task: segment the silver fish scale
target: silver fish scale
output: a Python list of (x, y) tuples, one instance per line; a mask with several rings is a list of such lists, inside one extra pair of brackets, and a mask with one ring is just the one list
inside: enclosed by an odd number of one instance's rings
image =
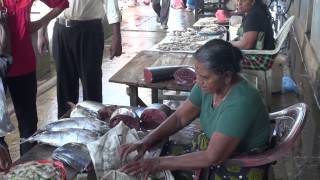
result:
[(102, 134), (106, 133), (110, 128), (109, 127), (105, 122), (91, 118), (83, 117), (78, 117), (76, 118), (67, 118), (47, 124), (46, 126), (38, 130), (40, 131), (37, 132), (50, 131), (60, 131), (66, 129), (72, 128), (77, 129), (84, 129), (89, 130)]
[(76, 105), (76, 108), (73, 110), (72, 111), (70, 115), (70, 117), (83, 117), (96, 118), (98, 117), (98, 113), (97, 111), (93, 111), (87, 108), (83, 107), (79, 105)]
[(93, 141), (97, 140), (99, 136), (97, 133), (89, 130), (83, 129), (74, 129), (70, 128), (72, 129), (68, 129), (60, 131), (46, 131), (35, 135), (30, 137), (25, 140), (22, 141), (22, 143), (27, 142), (34, 142), (34, 141), (58, 147), (60, 147), (68, 143), (79, 143), (86, 144)]

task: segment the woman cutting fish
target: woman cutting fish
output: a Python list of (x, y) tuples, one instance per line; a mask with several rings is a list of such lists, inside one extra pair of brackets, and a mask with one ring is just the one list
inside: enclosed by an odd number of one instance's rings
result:
[[(162, 170), (193, 170), (203, 168), (209, 168), (210, 175), (209, 179), (222, 179), (225, 177), (235, 177), (245, 179), (249, 179), (262, 180), (267, 174), (267, 168), (263, 167), (247, 168), (236, 167), (236, 171), (231, 171), (228, 166), (224, 166), (224, 162), (231, 156), (236, 153), (251, 153), (255, 150), (264, 150), (268, 144), (269, 128), (269, 123), (267, 111), (259, 92), (248, 82), (239, 75), (241, 54), (240, 50), (234, 47), (229, 43), (222, 40), (215, 39), (202, 46), (194, 55), (195, 60), (195, 67), (197, 75), (196, 84), (193, 88), (189, 97), (178, 109), (157, 128), (139, 142), (131, 144), (122, 145), (119, 151), (120, 155), (124, 161), (130, 152), (138, 150), (137, 161), (126, 164), (120, 169), (124, 172), (130, 175), (135, 175), (141, 173), (145, 173), (145, 178), (151, 173)], [(203, 131), (208, 140), (207, 148), (196, 152), (189, 153), (179, 156), (166, 156), (150, 159), (140, 159), (147, 150), (158, 141), (164, 139), (180, 130), (192, 122), (199, 114), (200, 122)]]

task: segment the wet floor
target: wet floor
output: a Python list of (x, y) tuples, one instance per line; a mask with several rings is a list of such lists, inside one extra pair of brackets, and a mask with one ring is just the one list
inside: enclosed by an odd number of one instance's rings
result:
[[(109, 59), (110, 38), (105, 41), (105, 48), (104, 61), (102, 66), (103, 74), (103, 104), (129, 105), (129, 97), (126, 92), (126, 85), (117, 84), (108, 82), (108, 79), (135, 56), (139, 51), (148, 49), (161, 40), (165, 36), (167, 31), (175, 30), (182, 29), (189, 26), (195, 21), (192, 13), (182, 10), (170, 9), (170, 16), (168, 24), (169, 28), (166, 32), (160, 28), (160, 24), (156, 23), (156, 16), (151, 7), (140, 4), (135, 7), (129, 7), (125, 4), (121, 4), (123, 11), (122, 33), (123, 49), (123, 53), (120, 57), (116, 58), (111, 61)], [(271, 171), (271, 179), (283, 180), (292, 179), (307, 180), (320, 179), (320, 132), (319, 122), (312, 120), (308, 121), (302, 134), (302, 138), (298, 140), (294, 149), (286, 156), (277, 162), (273, 167)], [(41, 92), (37, 100), (39, 121), (38, 126), (40, 127), (49, 122), (57, 120), (57, 109), (56, 94), (55, 79), (54, 75), (50, 75), (47, 79), (41, 79), (42, 84), (49, 88), (42, 88)], [(282, 109), (299, 101), (299, 97), (295, 94), (277, 94), (273, 95), (271, 110), (274, 111)], [(17, 131), (7, 136), (5, 140), (9, 143), (11, 157), (15, 160), (19, 158), (19, 141), (18, 132)], [(147, 89), (139, 90), (139, 95), (145, 103), (150, 104), (151, 100), (150, 96), (151, 92)], [(13, 113), (12, 120), (17, 127), (16, 120)], [(311, 105), (312, 109), (317, 105)]]

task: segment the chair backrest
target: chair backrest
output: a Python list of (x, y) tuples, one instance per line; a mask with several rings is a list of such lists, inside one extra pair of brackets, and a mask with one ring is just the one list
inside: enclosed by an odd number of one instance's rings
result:
[(275, 51), (278, 52), (280, 51), (280, 49), (288, 35), (290, 31), (290, 29), (294, 21), (295, 17), (293, 16), (290, 17), (290, 18), (286, 20), (286, 21), (281, 28), (278, 33), (275, 37)]
[(275, 37), (275, 49), (271, 50), (243, 50), (241, 51), (245, 54), (253, 54), (270, 55), (274, 55), (278, 53), (280, 51), (281, 47), (282, 46), (290, 31), (290, 29), (294, 21), (295, 17), (294, 16), (290, 16), (292, 17), (288, 18), (281, 28), (278, 33)]
[(305, 123), (306, 119), (307, 105), (303, 103), (299, 103), (284, 109), (280, 111), (269, 114), (270, 119), (275, 122), (275, 124), (272, 136), (271, 141), (273, 141), (274, 146), (264, 152), (253, 155), (241, 155), (233, 157), (225, 162), (228, 165), (237, 165), (243, 167), (251, 167), (263, 165), (271, 163), (277, 160), (284, 155), (293, 147), (294, 143), (301, 133)]

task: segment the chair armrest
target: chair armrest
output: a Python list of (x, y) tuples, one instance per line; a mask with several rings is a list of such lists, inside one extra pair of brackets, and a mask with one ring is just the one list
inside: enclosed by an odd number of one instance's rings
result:
[(277, 52), (274, 50), (241, 50), (241, 51), (244, 55), (248, 54), (257, 55), (275, 55)]

